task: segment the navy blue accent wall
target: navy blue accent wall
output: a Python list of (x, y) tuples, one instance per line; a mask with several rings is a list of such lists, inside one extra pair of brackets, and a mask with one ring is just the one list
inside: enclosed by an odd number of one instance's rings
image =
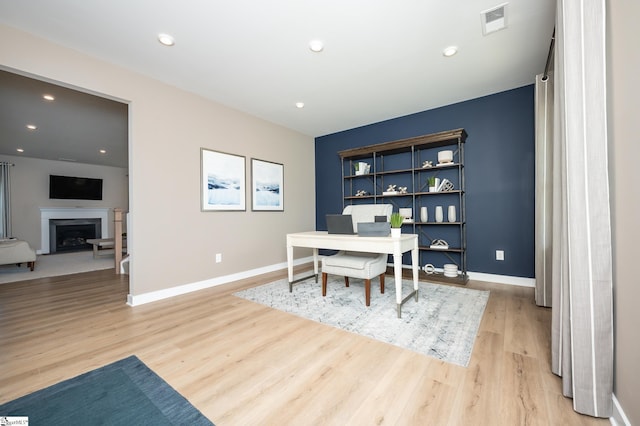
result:
[[(464, 128), (468, 134), (465, 150), (467, 242), (467, 263), (469, 271), (531, 278), (534, 274), (534, 191), (535, 167), (534, 114), (534, 86), (530, 85), (500, 93), (406, 116), (316, 138), (315, 143), (316, 165), (316, 229), (325, 230), (325, 214), (342, 212), (342, 197), (341, 164), (337, 151), (459, 128)], [(495, 261), (495, 250), (505, 250), (505, 261)]]

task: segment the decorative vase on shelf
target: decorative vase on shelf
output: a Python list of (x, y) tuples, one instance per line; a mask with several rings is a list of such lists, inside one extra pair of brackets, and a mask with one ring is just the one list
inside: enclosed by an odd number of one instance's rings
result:
[(421, 207), (420, 212), (420, 218), (421, 222), (427, 222), (428, 220), (428, 211), (426, 205), (425, 207)]
[(455, 205), (450, 205), (448, 208), (448, 222), (456, 222), (456, 209)]
[(435, 221), (439, 223), (443, 222), (443, 207), (441, 206), (436, 206), (435, 213)]

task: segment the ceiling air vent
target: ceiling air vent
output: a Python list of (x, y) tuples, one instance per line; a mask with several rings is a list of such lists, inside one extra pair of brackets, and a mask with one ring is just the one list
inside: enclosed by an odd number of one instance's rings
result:
[(487, 10), (481, 12), (481, 16), (482, 26), (483, 35), (487, 35), (493, 32), (503, 29), (507, 27), (507, 9), (508, 3), (504, 3), (502, 4)]

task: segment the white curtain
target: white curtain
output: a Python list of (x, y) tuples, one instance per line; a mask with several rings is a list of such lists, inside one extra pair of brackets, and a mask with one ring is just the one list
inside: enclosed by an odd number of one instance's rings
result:
[[(613, 355), (612, 264), (607, 149), (605, 71), (605, 0), (558, 0), (553, 81), (542, 88), (540, 81), (536, 90), (538, 104), (544, 97), (553, 99), (553, 107), (545, 107), (546, 126), (552, 121), (553, 133), (540, 124), (541, 116), (537, 116), (537, 132), (544, 132), (537, 144), (537, 184), (543, 186), (538, 188), (537, 212), (536, 241), (536, 302), (548, 306), (549, 281), (552, 288), (552, 371), (562, 377), (563, 393), (573, 399), (574, 409), (581, 413), (599, 417), (609, 417), (612, 413)], [(549, 120), (549, 110), (554, 120)]]
[(0, 165), (0, 238), (7, 238), (12, 236), (11, 215), (11, 183), (10, 174), (13, 164), (1, 162)]

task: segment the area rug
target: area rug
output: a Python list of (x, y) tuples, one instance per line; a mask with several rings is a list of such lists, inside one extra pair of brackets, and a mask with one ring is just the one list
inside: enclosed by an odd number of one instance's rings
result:
[(29, 424), (34, 425), (133, 425), (213, 425), (206, 417), (135, 356), (129, 357), (9, 402), (0, 406), (0, 417), (28, 417)]
[(19, 268), (16, 264), (0, 265), (0, 284), (40, 278), (72, 274), (112, 268), (114, 267), (114, 260), (113, 256), (107, 256), (99, 257), (94, 259), (92, 250), (78, 252), (37, 255), (36, 259), (35, 270), (31, 271), (23, 263)]
[[(286, 312), (404, 348), (448, 362), (467, 367), (479, 326), (490, 292), (486, 291), (423, 282), (419, 282), (419, 301), (412, 298), (402, 306), (402, 318), (397, 318), (394, 278), (386, 277), (385, 294), (380, 294), (378, 280), (372, 280), (370, 308), (365, 306), (364, 284), (362, 280), (350, 279), (350, 287), (345, 287), (343, 277), (329, 276), (326, 298), (321, 296), (321, 284), (312, 277), (294, 285), (290, 294), (287, 279), (281, 280), (235, 293), (236, 296)], [(403, 280), (403, 295), (409, 294), (413, 287), (412, 281)]]

